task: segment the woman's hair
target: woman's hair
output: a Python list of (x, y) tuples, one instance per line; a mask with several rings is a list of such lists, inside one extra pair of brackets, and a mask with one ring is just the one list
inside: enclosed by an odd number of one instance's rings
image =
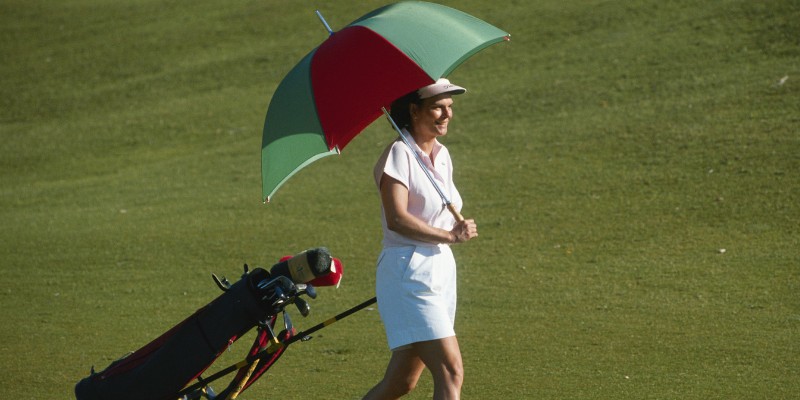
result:
[(390, 115), (400, 129), (407, 128), (411, 124), (410, 105), (413, 104), (420, 105), (422, 101), (417, 91), (415, 90), (395, 100), (390, 107)]

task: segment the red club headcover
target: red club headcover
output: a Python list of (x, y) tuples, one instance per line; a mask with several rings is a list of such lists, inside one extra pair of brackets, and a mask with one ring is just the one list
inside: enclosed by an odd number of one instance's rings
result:
[[(326, 286), (334, 286), (339, 287), (343, 274), (343, 264), (340, 259), (333, 257), (330, 270), (330, 273), (315, 278), (307, 283), (315, 287)], [(287, 261), (295, 256), (288, 255), (281, 258), (279, 262)]]

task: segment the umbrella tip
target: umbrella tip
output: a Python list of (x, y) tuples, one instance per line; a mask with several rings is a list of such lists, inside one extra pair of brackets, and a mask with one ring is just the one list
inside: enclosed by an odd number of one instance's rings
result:
[(510, 41), (511, 39), (511, 35), (509, 34), (505, 36), (504, 39), (506, 41)]
[(332, 29), (324, 18), (319, 10), (315, 10), (315, 13), (328, 32), (330, 37), (334, 33)]

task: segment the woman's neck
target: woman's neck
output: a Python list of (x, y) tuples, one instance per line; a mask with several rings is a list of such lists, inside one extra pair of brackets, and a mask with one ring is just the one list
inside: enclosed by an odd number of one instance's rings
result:
[(412, 130), (408, 130), (411, 136), (422, 151), (429, 156), (430, 156), (434, 148), (434, 143), (435, 145), (436, 138), (431, 136), (417, 134)]

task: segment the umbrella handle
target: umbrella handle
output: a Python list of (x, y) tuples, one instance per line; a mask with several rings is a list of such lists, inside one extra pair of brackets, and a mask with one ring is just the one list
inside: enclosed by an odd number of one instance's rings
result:
[(461, 222), (465, 220), (464, 218), (455, 207), (452, 203), (450, 203), (446, 205), (447, 208), (455, 218), (457, 222)]

